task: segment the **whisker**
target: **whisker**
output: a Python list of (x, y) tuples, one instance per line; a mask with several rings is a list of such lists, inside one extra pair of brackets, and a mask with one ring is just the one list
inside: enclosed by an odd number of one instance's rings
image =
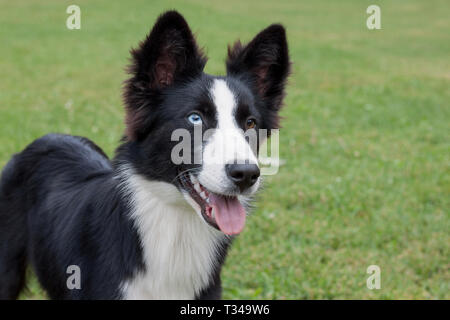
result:
[(197, 172), (201, 170), (201, 168), (198, 168), (197, 167), (193, 168), (187, 169), (179, 173), (172, 181), (173, 182), (179, 178), (186, 173), (191, 172)]

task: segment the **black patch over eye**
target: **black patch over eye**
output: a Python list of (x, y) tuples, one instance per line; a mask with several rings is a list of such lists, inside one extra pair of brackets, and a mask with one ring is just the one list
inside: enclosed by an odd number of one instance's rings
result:
[(194, 112), (190, 114), (187, 119), (188, 119), (188, 121), (194, 125), (201, 125), (203, 122), (202, 117), (197, 113)]
[(256, 124), (256, 120), (253, 118), (248, 118), (246, 121), (246, 122), (245, 126), (246, 130), (255, 128)]

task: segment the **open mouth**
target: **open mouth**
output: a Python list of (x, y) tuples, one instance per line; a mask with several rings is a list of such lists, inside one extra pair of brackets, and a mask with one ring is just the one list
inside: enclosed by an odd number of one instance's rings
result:
[(208, 190), (202, 185), (201, 185), (196, 177), (189, 173), (185, 173), (180, 176), (180, 181), (183, 187), (200, 207), (203, 218), (207, 223), (226, 234), (231, 235), (239, 234), (243, 229), (245, 225), (246, 215), (246, 211), (236, 196), (221, 195)]

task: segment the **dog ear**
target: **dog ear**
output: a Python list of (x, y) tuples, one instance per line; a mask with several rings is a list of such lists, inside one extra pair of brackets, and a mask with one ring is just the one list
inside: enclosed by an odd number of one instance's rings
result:
[(207, 60), (197, 45), (193, 35), (187, 23), (181, 14), (175, 11), (168, 11), (160, 16), (154, 26), (149, 35), (140, 44), (138, 48), (131, 51), (133, 63), (129, 71), (147, 84), (151, 89), (162, 89), (185, 77), (189, 77), (195, 76), (202, 72)]
[(207, 58), (199, 48), (189, 27), (182, 15), (175, 11), (168, 11), (160, 16), (148, 36), (139, 44), (138, 48), (131, 50), (132, 62), (128, 69), (131, 76), (125, 83), (124, 98), (126, 109), (127, 135), (129, 139), (135, 140), (148, 114), (148, 106), (157, 101), (158, 93), (171, 86), (186, 79), (195, 77), (201, 74), (206, 63)]
[(254, 90), (263, 100), (270, 109), (277, 111), (281, 108), (286, 80), (290, 72), (290, 64), (285, 30), (283, 26), (278, 24), (273, 24), (259, 33), (251, 42), (244, 46), (238, 40), (232, 47), (228, 46), (228, 57), (226, 63), (228, 74), (248, 79), (251, 83)]

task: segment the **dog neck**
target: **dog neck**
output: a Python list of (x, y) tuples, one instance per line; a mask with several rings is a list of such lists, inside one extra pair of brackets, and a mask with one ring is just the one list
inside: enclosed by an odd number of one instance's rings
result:
[(228, 242), (227, 236), (211, 227), (197, 215), (192, 207), (188, 204), (179, 190), (173, 185), (165, 182), (151, 181), (136, 173), (131, 167), (120, 169), (120, 186), (129, 200), (130, 216), (139, 234), (143, 255), (145, 270), (139, 270), (134, 277), (122, 285), (124, 299), (194, 299), (204, 289), (208, 286), (219, 266), (221, 248)]

